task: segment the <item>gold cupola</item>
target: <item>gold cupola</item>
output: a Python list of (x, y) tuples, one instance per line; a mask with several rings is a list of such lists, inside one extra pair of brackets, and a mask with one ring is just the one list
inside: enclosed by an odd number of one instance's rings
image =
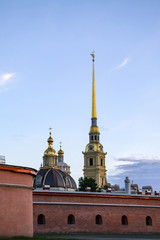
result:
[[(60, 150), (58, 152), (58, 156), (63, 156), (64, 155), (64, 151), (61, 149), (61, 145), (60, 146)], [(59, 143), (61, 144), (61, 142)]]
[(43, 168), (46, 167), (55, 167), (56, 169), (57, 163), (57, 154), (55, 150), (54, 148), (53, 150), (53, 141), (54, 141), (51, 135), (51, 130), (49, 133), (49, 137), (47, 141), (48, 143), (48, 148), (45, 150), (43, 158)]

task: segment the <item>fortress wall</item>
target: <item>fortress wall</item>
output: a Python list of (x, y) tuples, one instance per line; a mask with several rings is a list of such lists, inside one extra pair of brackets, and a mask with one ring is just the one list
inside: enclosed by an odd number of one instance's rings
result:
[(0, 204), (1, 208), (0, 215), (1, 222), (0, 227), (0, 237), (26, 236), (33, 236), (33, 203), (32, 205), (33, 199), (32, 195), (33, 183), (33, 177), (36, 173), (35, 170), (29, 168), (7, 165), (3, 165), (3, 163), (0, 167)]
[[(111, 195), (102, 194), (82, 193), (74, 192), (76, 193), (58, 192), (45, 192), (34, 192), (33, 195), (34, 201), (33, 205), (34, 219), (33, 217), (34, 225), (34, 233), (50, 233), (52, 232), (57, 233), (88, 232), (93, 233), (97, 232), (102, 233), (133, 233), (131, 232), (145, 233), (149, 232), (152, 233), (156, 233), (160, 232), (160, 197), (133, 196)], [(45, 217), (45, 224), (38, 224), (37, 219), (40, 214), (43, 214)], [(75, 224), (68, 224), (68, 217), (71, 213), (75, 218)], [(95, 218), (99, 214), (102, 218), (102, 224), (96, 224)], [(128, 225), (122, 225), (122, 217), (124, 214), (128, 220)], [(149, 216), (152, 220), (152, 225), (146, 225), (146, 217)]]

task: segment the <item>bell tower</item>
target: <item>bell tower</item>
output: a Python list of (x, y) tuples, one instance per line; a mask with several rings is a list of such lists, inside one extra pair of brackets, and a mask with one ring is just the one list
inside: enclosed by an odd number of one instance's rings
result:
[(99, 187), (103, 187), (107, 183), (106, 179), (106, 175), (105, 156), (106, 154), (103, 149), (103, 145), (100, 142), (100, 134), (99, 129), (97, 125), (97, 121), (96, 102), (95, 79), (94, 68), (95, 54), (93, 53), (91, 54), (92, 58), (93, 65), (92, 82), (92, 108), (91, 125), (89, 135), (89, 143), (86, 145), (85, 152), (81, 152), (84, 154), (84, 170), (83, 168), (84, 173), (84, 177), (94, 178), (95, 179), (98, 186)]

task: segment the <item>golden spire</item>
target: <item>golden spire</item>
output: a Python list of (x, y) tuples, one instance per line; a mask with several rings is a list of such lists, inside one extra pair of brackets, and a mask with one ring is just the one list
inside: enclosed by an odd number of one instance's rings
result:
[(93, 65), (93, 69), (92, 84), (92, 111), (91, 124), (90, 133), (99, 133), (99, 129), (97, 125), (97, 120), (96, 105), (96, 100), (95, 85), (95, 81), (94, 66), (94, 62), (95, 56), (94, 51), (90, 54), (92, 57)]
[(92, 118), (97, 118), (96, 109), (96, 100), (95, 85), (95, 81), (94, 66), (94, 60), (95, 56), (94, 51), (91, 53), (93, 64), (93, 68), (92, 83)]

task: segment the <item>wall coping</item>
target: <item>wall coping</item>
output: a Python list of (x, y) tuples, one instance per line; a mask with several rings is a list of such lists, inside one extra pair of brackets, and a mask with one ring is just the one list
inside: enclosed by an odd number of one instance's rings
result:
[(36, 170), (32, 168), (19, 166), (4, 164), (0, 164), (0, 170), (14, 172), (16, 173), (29, 174), (33, 176), (35, 176), (37, 174), (37, 170)]
[(82, 192), (74, 191), (76, 192), (66, 191), (62, 191), (44, 190), (36, 190), (36, 188), (33, 192), (33, 196), (35, 195), (44, 196), (61, 196), (75, 197), (79, 197), (102, 198), (112, 198), (131, 199), (155, 200), (156, 200), (160, 201), (160, 196), (148, 195), (147, 196), (145, 195), (127, 194), (107, 193), (88, 192)]

